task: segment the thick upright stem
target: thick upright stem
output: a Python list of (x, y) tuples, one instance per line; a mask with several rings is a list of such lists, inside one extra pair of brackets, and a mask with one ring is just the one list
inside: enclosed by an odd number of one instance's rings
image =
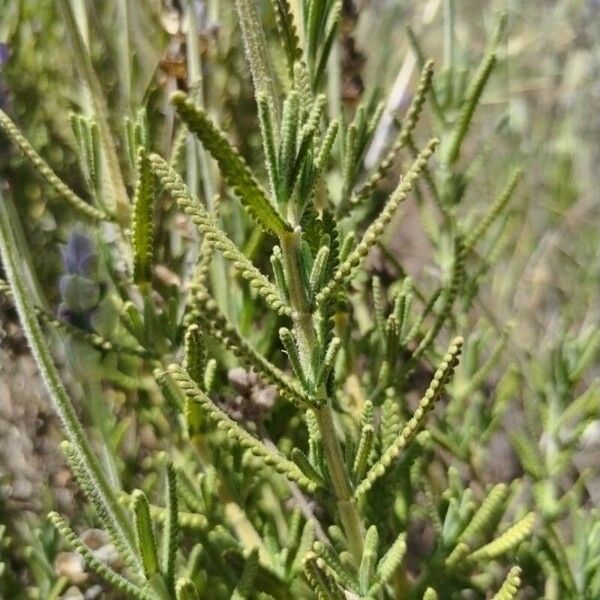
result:
[[(325, 401), (322, 407), (315, 412), (323, 441), (324, 453), (341, 522), (347, 538), (350, 550), (355, 562), (359, 564), (362, 554), (362, 543), (364, 532), (360, 516), (353, 498), (348, 475), (339, 442), (335, 430), (330, 403), (326, 398), (325, 390), (323, 386), (318, 393)], [(302, 367), (308, 380), (314, 380), (315, 357), (314, 353), (317, 348), (317, 337), (308, 301), (306, 286), (300, 272), (298, 247), (299, 249), (300, 233), (296, 231), (281, 238), (282, 250), (293, 312), (294, 331), (296, 336)]]
[(335, 430), (330, 406), (328, 401), (323, 407), (316, 412), (317, 420), (323, 441), (324, 452), (341, 520), (348, 542), (350, 551), (357, 566), (362, 556), (364, 529), (360, 516), (353, 498), (341, 449)]

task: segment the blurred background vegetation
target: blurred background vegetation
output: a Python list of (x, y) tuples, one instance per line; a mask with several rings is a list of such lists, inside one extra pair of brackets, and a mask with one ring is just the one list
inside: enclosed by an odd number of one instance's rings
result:
[[(498, 13), (507, 10), (509, 23), (501, 62), (487, 88), (459, 162), (469, 210), (480, 208), (499, 192), (513, 166), (520, 165), (526, 174), (518, 198), (496, 229), (494, 244), (481, 255), (495, 265), (481, 276), (457, 327), (471, 340), (473, 365), (492, 355), (484, 386), (467, 387), (469, 363), (463, 368), (464, 394), (484, 412), (501, 405), (504, 427), (490, 438), (473, 466), (473, 485), (514, 479), (524, 473), (527, 482), (522, 502), (536, 501), (552, 539), (559, 540), (565, 572), (543, 584), (531, 581), (531, 589), (555, 599), (560, 577), (576, 579), (573, 598), (593, 598), (578, 586), (582, 556), (592, 546), (581, 543), (582, 529), (597, 524), (600, 501), (600, 398), (598, 359), (600, 352), (600, 169), (600, 3), (595, 0), (518, 2), (511, 0), (473, 0), (449, 1), (346, 0), (339, 52), (343, 103), (350, 108), (372, 90), (393, 90), (390, 109), (405, 110), (419, 70), (412, 30), (425, 57), (435, 59), (439, 101), (448, 106), (478, 64)], [(179, 2), (105, 0), (89, 3), (81, 12), (94, 65), (108, 100), (114, 131), (123, 131), (122, 116), (148, 104), (150, 126), (166, 155), (174, 134), (174, 117), (167, 94), (193, 80), (192, 43), (203, 58), (205, 104), (216, 113), (252, 167), (260, 167), (256, 157), (259, 140), (250, 79), (232, 9), (217, 0), (195, 1), (198, 31), (191, 37)], [(72, 515), (78, 502), (77, 491), (57, 449), (60, 437), (9, 303), (0, 301), (0, 591), (43, 587), (63, 576), (60, 594), (73, 585), (91, 598), (108, 596), (58, 550), (58, 539), (44, 519), (52, 506)], [(0, 104), (41, 154), (73, 189), (83, 189), (67, 114), (75, 108), (85, 114), (91, 102), (78, 82), (59, 10), (53, 0), (0, 0)], [(4, 137), (0, 136), (0, 182), (15, 200), (31, 250), (31, 260), (49, 305), (59, 305), (60, 248), (76, 223)], [(425, 287), (436, 278), (435, 248), (426, 229), (433, 226), (425, 210), (406, 205), (387, 238), (393, 257), (371, 256), (371, 270), (384, 273), (389, 260), (396, 259)], [(460, 412), (448, 415), (445, 434), (477, 450), (479, 425), (464, 423)], [(138, 434), (125, 449), (122, 460), (135, 464), (138, 447), (161, 448), (156, 432), (138, 420)], [(370, 149), (373, 164), (387, 137), (383, 128)], [(418, 129), (435, 130), (430, 109)], [(123, 401), (119, 390), (113, 391), (117, 418)], [(171, 261), (182, 260), (180, 247), (170, 247)], [(176, 230), (185, 226), (175, 219), (169, 225)], [(224, 219), (242, 218), (225, 212)], [(273, 30), (272, 15), (264, 15)]]

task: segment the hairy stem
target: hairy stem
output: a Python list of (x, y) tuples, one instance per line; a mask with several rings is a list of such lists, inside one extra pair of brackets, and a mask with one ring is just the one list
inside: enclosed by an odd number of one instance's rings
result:
[[(315, 410), (324, 445), (324, 453), (342, 525), (345, 532), (353, 559), (359, 564), (362, 554), (362, 542), (364, 531), (361, 519), (353, 497), (348, 475), (339, 442), (335, 430), (330, 402), (325, 401), (322, 407)], [(293, 312), (292, 316), (302, 367), (308, 380), (314, 381), (315, 351), (317, 347), (317, 337), (311, 314), (304, 282), (300, 272), (298, 257), (298, 250), (301, 233), (297, 230), (281, 237), (281, 245), (290, 293), (290, 300)], [(323, 385), (317, 392), (320, 398), (325, 399), (325, 389)]]

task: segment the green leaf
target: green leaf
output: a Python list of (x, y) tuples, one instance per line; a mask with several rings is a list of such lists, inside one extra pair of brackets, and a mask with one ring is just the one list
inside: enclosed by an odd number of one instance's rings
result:
[(290, 454), (292, 459), (306, 476), (320, 486), (325, 487), (326, 485), (325, 481), (322, 476), (304, 453), (298, 448), (293, 448)]
[(89, 568), (99, 576), (120, 591), (135, 600), (154, 600), (151, 596), (128, 581), (123, 577), (108, 567), (94, 555), (94, 554), (79, 538), (58, 513), (52, 511), (48, 516), (53, 525), (68, 542), (72, 548), (76, 550), (84, 559)]
[(255, 548), (248, 553), (244, 564), (242, 576), (231, 597), (231, 600), (244, 600), (251, 597), (255, 586), (256, 578), (259, 567), (259, 555), (258, 550)]
[(4, 132), (30, 162), (38, 172), (55, 191), (59, 195), (79, 213), (85, 217), (95, 220), (104, 220), (110, 218), (104, 212), (90, 205), (71, 190), (54, 172), (46, 162), (34, 149), (22, 134), (10, 118), (0, 108), (0, 127)]
[(362, 239), (357, 246), (337, 269), (330, 281), (317, 295), (316, 300), (318, 304), (326, 300), (340, 285), (351, 277), (364, 259), (373, 245), (379, 240), (386, 226), (391, 220), (397, 208), (406, 198), (419, 177), (438, 144), (438, 139), (431, 139), (425, 149), (421, 151), (409, 170), (390, 197), (380, 214), (369, 226), (364, 234)]
[(275, 12), (277, 28), (279, 32), (279, 37), (285, 53), (288, 64), (290, 75), (293, 75), (294, 67), (294, 63), (302, 57), (302, 53), (292, 10), (288, 0), (272, 0), (272, 4)]
[[(334, 548), (320, 541), (316, 541), (313, 545), (313, 550), (323, 562), (327, 570), (331, 575), (335, 579), (343, 586), (347, 589), (355, 593), (359, 592), (358, 582), (355, 575), (350, 570), (348, 565), (344, 564), (337, 553)], [(320, 560), (318, 565), (321, 565)]]
[(200, 140), (217, 162), (227, 182), (234, 190), (249, 213), (265, 230), (278, 236), (286, 232), (291, 231), (291, 227), (286, 223), (269, 200), (249, 169), (243, 158), (229, 142), (222, 131), (218, 128), (201, 108), (196, 106), (183, 92), (177, 92), (172, 97), (172, 101), (179, 115), (189, 128)]
[(119, 525), (111, 515), (111, 509), (107, 502), (105, 497), (99, 487), (90, 477), (80, 453), (74, 448), (73, 444), (64, 440), (61, 444), (61, 449), (66, 457), (70, 468), (77, 482), (88, 500), (93, 507), (99, 518), (104, 528), (107, 532), (118, 551), (127, 564), (131, 565), (135, 568), (137, 566), (132, 553), (119, 529)]
[(356, 488), (354, 495), (358, 498), (370, 489), (375, 481), (384, 475), (403, 450), (407, 447), (410, 442), (423, 427), (426, 415), (440, 397), (453, 374), (459, 358), (463, 342), (461, 336), (453, 339), (430, 384), (424, 395), (421, 399), (418, 407), (410, 420), (406, 424), (396, 439), (385, 451), (379, 459), (370, 469), (364, 478)]
[(479, 559), (490, 560), (496, 558), (516, 547), (532, 534), (535, 518), (535, 514), (532, 511), (508, 529), (497, 538), (469, 555), (469, 560), (481, 560)]
[(317, 556), (314, 552), (309, 553), (304, 561), (304, 568), (306, 576), (310, 586), (315, 593), (318, 600), (344, 600), (345, 595), (341, 589), (329, 574), (319, 568)]
[(71, 0), (58, 0), (64, 17), (65, 27), (73, 48), (72, 58), (77, 69), (89, 90), (91, 102), (99, 128), (99, 138), (107, 168), (107, 181), (109, 188), (109, 197), (114, 208), (119, 221), (124, 224), (128, 222), (130, 208), (125, 185), (119, 163), (119, 159), (110, 128), (107, 102), (92, 63), (91, 57), (75, 15), (74, 5)]
[(481, 505), (457, 540), (464, 542), (471, 543), (479, 536), (488, 533), (493, 526), (495, 528), (505, 508), (505, 504), (509, 494), (509, 487), (504, 483), (499, 483), (492, 488), (486, 496)]
[(154, 249), (154, 218), (153, 209), (155, 194), (155, 176), (150, 167), (146, 152), (143, 148), (139, 149), (137, 166), (138, 176), (134, 201), (134, 208), (132, 228), (132, 243), (134, 255), (134, 281), (138, 283), (147, 282), (151, 280)]
[(371, 195), (380, 181), (382, 180), (392, 167), (401, 149), (407, 144), (420, 116), (426, 96), (430, 88), (433, 74), (433, 61), (428, 61), (423, 68), (418, 87), (414, 95), (410, 106), (397, 137), (390, 149), (380, 163), (376, 171), (371, 175), (367, 181), (356, 190), (351, 201), (355, 204)]
[(502, 212), (508, 203), (523, 175), (522, 169), (516, 169), (512, 174), (507, 184), (500, 195), (492, 205), (482, 219), (480, 219), (476, 227), (466, 236), (464, 244), (466, 251), (471, 250), (484, 235), (489, 228)]
[(308, 386), (305, 374), (303, 370), (297, 344), (293, 334), (289, 329), (282, 327), (279, 331), (279, 336), (288, 356), (289, 363), (297, 377), (304, 387)]
[(392, 545), (378, 563), (376, 571), (378, 580), (369, 591), (371, 596), (375, 596), (375, 593), (392, 578), (396, 570), (402, 562), (406, 552), (407, 547), (406, 542), (406, 536), (403, 532), (396, 539)]
[(199, 291), (194, 298), (199, 308), (197, 316), (206, 326), (207, 333), (221, 343), (247, 366), (255, 370), (267, 382), (277, 387), (279, 394), (285, 399), (302, 408), (316, 405), (314, 399), (307, 394), (297, 382), (261, 355), (239, 332), (236, 328), (219, 309), (215, 301), (204, 291)]
[(363, 552), (358, 572), (359, 578), (359, 586), (362, 593), (365, 594), (368, 592), (372, 579), (375, 573), (376, 563), (378, 551), (379, 539), (377, 529), (373, 524), (367, 531), (365, 536)]
[(508, 16), (503, 12), (498, 22), (496, 31), (492, 37), (490, 47), (482, 59), (476, 73), (470, 83), (458, 118), (449, 139), (449, 143), (443, 154), (443, 162), (448, 165), (452, 165), (458, 160), (462, 144), (486, 85), (497, 61), (496, 48), (499, 38), (505, 28)]
[(166, 516), (163, 533), (163, 565), (162, 569), (167, 589), (171, 591), (174, 596), (175, 590), (175, 560), (177, 549), (177, 539), (179, 531), (179, 520), (176, 473), (171, 463), (167, 463), (167, 484), (166, 491), (167, 503)]
[(295, 482), (308, 492), (313, 493), (317, 490), (317, 484), (305, 476), (296, 464), (289, 460), (278, 451), (270, 449), (262, 442), (249, 433), (234, 421), (213, 402), (191, 379), (185, 370), (177, 365), (169, 365), (169, 373), (181, 391), (204, 410), (206, 414), (216, 425), (220, 429), (226, 432), (229, 437), (237, 442), (242, 448), (247, 449), (265, 465), (270, 467), (290, 480)]
[(290, 314), (291, 310), (282, 300), (277, 289), (259, 269), (253, 264), (216, 223), (213, 217), (196, 201), (192, 197), (187, 187), (180, 176), (159, 155), (151, 154), (149, 158), (153, 170), (162, 185), (185, 213), (190, 216), (192, 221), (210, 244), (223, 252), (223, 257), (232, 262), (235, 268), (265, 300), (274, 310), (281, 314)]
[(264, 31), (258, 15), (258, 7), (255, 0), (235, 0), (237, 13), (247, 58), (249, 63), (256, 94), (266, 93), (269, 98), (269, 102), (278, 120), (278, 98), (275, 88), (276, 79), (273, 75), (267, 49)]
[(512, 600), (515, 598), (521, 583), (521, 569), (515, 565), (509, 572), (500, 590), (494, 596), (491, 600)]
[(203, 387), (204, 379), (207, 366), (207, 354), (202, 334), (197, 324), (191, 324), (186, 331), (184, 341), (184, 366), (192, 379), (196, 382), (199, 387)]
[(140, 490), (135, 490), (132, 495), (132, 506), (135, 518), (136, 539), (145, 573), (147, 579), (151, 579), (155, 574), (159, 572), (159, 567), (156, 544), (148, 502), (146, 495)]
[(374, 436), (374, 429), (372, 425), (366, 425), (362, 428), (353, 466), (353, 479), (358, 482), (364, 475), (373, 444)]
[(200, 600), (198, 593), (194, 584), (190, 579), (186, 578), (180, 578), (177, 583), (176, 590), (176, 596), (177, 600)]

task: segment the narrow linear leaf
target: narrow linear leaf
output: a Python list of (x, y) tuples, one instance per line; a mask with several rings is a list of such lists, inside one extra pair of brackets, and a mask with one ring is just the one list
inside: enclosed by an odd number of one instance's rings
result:
[(503, 512), (505, 507), (505, 503), (509, 494), (509, 487), (504, 483), (499, 483), (493, 487), (487, 495), (479, 508), (475, 513), (467, 526), (459, 536), (458, 541), (470, 543), (478, 536), (487, 533), (491, 527), (495, 527)]
[(382, 558), (377, 565), (376, 574), (377, 581), (369, 590), (369, 595), (374, 598), (381, 588), (390, 581), (405, 556), (407, 547), (405, 534), (400, 534)]
[(294, 68), (294, 63), (302, 57), (302, 53), (292, 10), (288, 0), (272, 0), (272, 4), (275, 12), (277, 28), (279, 32), (279, 36), (286, 56), (290, 76), (293, 76)]
[(87, 564), (94, 572), (108, 583), (131, 598), (137, 600), (152, 600), (151, 596), (128, 581), (123, 577), (105, 565), (105, 564), (95, 557), (94, 553), (84, 544), (59, 514), (55, 512), (51, 512), (48, 517), (54, 526), (67, 541), (84, 559)]
[(345, 600), (345, 595), (333, 579), (318, 566), (318, 560), (317, 556), (314, 552), (310, 552), (306, 557), (304, 561), (304, 568), (306, 576), (310, 586), (315, 593), (318, 600)]
[(531, 512), (513, 525), (497, 538), (469, 555), (469, 560), (477, 560), (481, 559), (490, 560), (499, 557), (518, 545), (532, 534), (535, 518), (535, 514)]
[(454, 257), (450, 281), (446, 289), (443, 290), (443, 303), (438, 314), (437, 314), (434, 322), (412, 354), (410, 360), (415, 361), (420, 358), (436, 339), (444, 324), (449, 317), (455, 301), (459, 293), (464, 277), (464, 271), (465, 251), (461, 236), (457, 236), (454, 243)]
[(292, 230), (270, 202), (266, 194), (254, 177), (243, 158), (229, 142), (223, 133), (210, 119), (207, 114), (182, 92), (177, 92), (172, 96), (171, 100), (181, 118), (186, 124), (189, 130), (196, 135), (218, 163), (223, 174), (228, 183), (234, 190), (249, 213), (265, 230), (278, 236)]
[(202, 334), (197, 324), (191, 324), (186, 331), (184, 341), (184, 366), (192, 379), (202, 388), (207, 366), (207, 355)]
[(358, 572), (359, 587), (362, 594), (367, 594), (375, 573), (379, 542), (379, 535), (376, 527), (373, 525), (367, 530), (364, 541), (364, 546), (362, 556), (359, 567)]
[(242, 252), (217, 225), (214, 220), (199, 203), (194, 202), (187, 187), (180, 176), (160, 156), (153, 154), (149, 158), (152, 168), (161, 184), (169, 193), (177, 203), (180, 208), (189, 216), (198, 229), (212, 245), (223, 252), (223, 256), (232, 263), (234, 267), (264, 299), (270, 307), (281, 314), (291, 315), (291, 309), (282, 300), (277, 289), (269, 280)]
[(90, 55), (75, 17), (73, 6), (70, 0), (59, 0), (60, 5), (65, 19), (66, 28), (73, 47), (73, 59), (77, 69), (89, 89), (95, 115), (98, 121), (100, 139), (107, 168), (107, 177), (116, 214), (120, 222), (127, 223), (129, 218), (129, 205), (127, 193), (119, 164), (119, 159), (109, 126), (108, 109), (105, 97), (92, 63)]
[(132, 507), (134, 514), (134, 519), (136, 534), (137, 545), (141, 556), (145, 574), (147, 579), (149, 579), (159, 572), (159, 566), (156, 543), (150, 513), (149, 504), (146, 495), (140, 490), (135, 490), (132, 495)]
[(357, 498), (368, 491), (376, 480), (383, 476), (402, 451), (423, 427), (426, 415), (440, 397), (452, 375), (458, 362), (463, 342), (462, 337), (457, 337), (453, 341), (435, 373), (433, 378), (412, 417), (406, 424), (397, 438), (386, 450), (376, 463), (372, 466), (365, 477), (356, 488), (354, 494)]
[(85, 217), (94, 220), (106, 220), (109, 218), (107, 214), (89, 204), (72, 191), (54, 172), (46, 162), (34, 149), (31, 145), (21, 133), (12, 120), (0, 108), (0, 127), (11, 140), (18, 147), (22, 153), (30, 162), (40, 175), (72, 208)]
[(342, 12), (342, 1), (339, 0), (333, 4), (330, 20), (330, 26), (324, 38), (319, 59), (314, 71), (313, 84), (313, 89), (318, 89), (326, 69), (333, 44), (336, 37), (341, 20)]
[(162, 569), (167, 589), (175, 594), (175, 561), (177, 549), (177, 540), (179, 532), (179, 518), (177, 488), (177, 476), (172, 464), (169, 462), (167, 466), (166, 490), (167, 506), (165, 513), (166, 517), (164, 524), (163, 537), (163, 564)]
[(360, 242), (339, 267), (331, 280), (317, 295), (316, 300), (318, 304), (323, 302), (343, 283), (351, 277), (366, 256), (371, 247), (375, 245), (400, 204), (406, 199), (414, 184), (419, 177), (425, 165), (439, 143), (437, 139), (432, 139), (414, 162), (409, 170), (389, 199), (381, 213), (367, 229)]
[[(209, 524), (207, 518), (202, 514), (180, 511), (178, 521), (181, 529), (188, 530), (195, 533), (204, 532), (209, 528)], [(150, 503), (149, 508), (152, 521), (158, 524), (164, 524), (167, 518), (167, 509)], [(123, 493), (120, 497), (126, 506), (132, 507), (132, 496)]]
[(111, 512), (111, 508), (102, 492), (93, 479), (89, 476), (89, 472), (82, 458), (81, 453), (77, 451), (71, 442), (63, 441), (61, 444), (61, 449), (67, 459), (68, 464), (78, 484), (95, 511), (100, 521), (107, 532), (118, 551), (126, 563), (135, 569), (137, 565), (125, 538), (122, 533), (117, 522), (114, 519)]
[(253, 592), (259, 568), (259, 556), (258, 549), (254, 548), (248, 554), (245, 559), (242, 576), (231, 597), (231, 600), (244, 600), (251, 597)]
[(155, 177), (150, 167), (146, 152), (142, 147), (138, 154), (137, 169), (138, 177), (134, 201), (132, 232), (132, 244), (134, 255), (134, 282), (139, 283), (151, 281), (154, 250), (154, 217), (153, 210), (155, 194)]
[(214, 404), (212, 400), (202, 392), (185, 371), (179, 365), (171, 365), (168, 371), (183, 393), (192, 400), (197, 402), (219, 429), (224, 430), (230, 438), (234, 440), (258, 458), (267, 466), (291, 480), (310, 493), (314, 493), (317, 489), (317, 484), (305, 476), (296, 464), (286, 458), (278, 452), (269, 449), (259, 440), (243, 429), (224, 412)]
[(288, 356), (289, 362), (296, 376), (304, 387), (308, 386), (307, 381), (302, 366), (297, 344), (293, 334), (289, 329), (282, 327), (279, 331), (279, 336), (281, 341)]
[(317, 565), (321, 568), (325, 567), (332, 577), (338, 581), (341, 585), (355, 593), (359, 593), (359, 586), (355, 575), (350, 570), (347, 565), (343, 563), (336, 551), (330, 546), (320, 541), (316, 541), (313, 545), (313, 549), (317, 557)]
[(511, 568), (500, 590), (493, 596), (492, 600), (512, 600), (515, 598), (521, 583), (521, 571), (520, 567), (516, 566)]
[(510, 200), (516, 188), (523, 176), (523, 171), (520, 169), (516, 169), (511, 176), (506, 186), (500, 195), (474, 229), (469, 234), (465, 239), (464, 246), (467, 251), (471, 250), (475, 245), (485, 234), (489, 228), (502, 212)]
[(372, 425), (365, 425), (362, 429), (356, 454), (353, 466), (353, 479), (356, 481), (360, 481), (364, 475), (367, 467), (369, 457), (373, 446), (374, 436), (374, 429)]
[(293, 448), (290, 454), (291, 459), (293, 460), (304, 474), (310, 479), (316, 482), (320, 486), (325, 487), (326, 483), (323, 477), (313, 465), (305, 454), (299, 448)]
[(275, 90), (275, 83), (268, 55), (264, 32), (258, 14), (258, 10), (255, 0), (235, 0), (236, 7), (246, 54), (249, 64), (256, 93), (266, 93), (269, 98), (269, 102), (273, 109), (277, 121), (278, 117), (278, 97)]
[(444, 164), (452, 165), (457, 161), (460, 154), (460, 150), (474, 115), (479, 101), (496, 63), (496, 53), (493, 51), (485, 55), (467, 91), (466, 97), (457, 122), (452, 132), (451, 138), (444, 156)]
[(199, 291), (195, 296), (195, 301), (198, 306), (197, 318), (201, 320), (206, 326), (207, 332), (243, 361), (245, 365), (257, 371), (266, 382), (276, 386), (283, 398), (302, 408), (317, 405), (296, 382), (256, 351), (219, 309), (215, 301), (204, 291)]
[(397, 137), (392, 146), (380, 163), (376, 171), (370, 176), (368, 180), (355, 191), (352, 200), (354, 204), (358, 203), (362, 199), (367, 198), (375, 189), (377, 185), (385, 176), (393, 165), (396, 158), (401, 149), (405, 147), (409, 141), (412, 133), (417, 124), (428, 92), (431, 87), (433, 72), (433, 61), (428, 61), (423, 67), (417, 90), (414, 95), (410, 106)]
[(277, 145), (275, 137), (275, 131), (272, 112), (268, 102), (268, 98), (266, 94), (262, 93), (257, 95), (256, 99), (261, 130), (261, 134), (267, 169), (272, 197), (277, 198), (277, 189), (279, 174), (279, 168), (277, 152)]

